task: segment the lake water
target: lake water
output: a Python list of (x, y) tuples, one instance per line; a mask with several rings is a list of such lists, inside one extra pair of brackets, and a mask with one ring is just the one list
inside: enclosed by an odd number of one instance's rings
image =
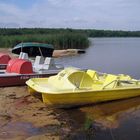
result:
[(78, 67), (95, 69), (96, 70), (102, 72), (111, 73), (115, 73), (115, 74), (119, 73), (123, 73), (131, 75), (137, 78), (140, 78), (140, 38), (90, 38), (91, 45), (90, 46), (87, 50), (86, 48), (86, 53), (78, 56), (73, 57), (61, 58), (61, 63), (63, 63), (66, 65), (74, 66)]
[[(96, 140), (140, 140), (140, 97), (136, 97), (138, 98), (133, 98), (125, 100), (116, 101), (105, 103), (100, 104), (96, 104), (91, 106), (74, 109), (66, 110), (70, 118), (74, 121), (72, 125), (75, 123), (75, 126), (77, 126), (76, 130), (70, 135), (70, 139), (89, 140), (91, 139)], [(61, 58), (59, 61), (63, 62), (66, 65), (70, 65), (83, 68), (87, 68), (94, 69), (101, 72), (111, 73), (118, 74), (128, 74), (140, 80), (140, 38), (90, 38), (91, 43), (90, 48), (86, 49), (86, 53), (76, 56), (64, 58)]]

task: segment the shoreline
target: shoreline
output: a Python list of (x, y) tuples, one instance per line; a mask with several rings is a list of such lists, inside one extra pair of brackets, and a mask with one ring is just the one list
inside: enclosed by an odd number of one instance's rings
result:
[(26, 86), (22, 87), (18, 87), (12, 87), (0, 88), (0, 125), (0, 140), (2, 139), (11, 140), (25, 140), (25, 139), (29, 140), (33, 140), (37, 138), (43, 139), (41, 138), (50, 139), (48, 138), (55, 139), (59, 139), (62, 137), (66, 136), (71, 131), (69, 125), (68, 127), (66, 119), (62, 118), (60, 120), (60, 116), (58, 115), (58, 111), (60, 115), (61, 114), (61, 110), (57, 110), (57, 112), (53, 109), (52, 108), (48, 108), (45, 104), (38, 99), (34, 97), (29, 95), (27, 91), (27, 87)]
[[(77, 55), (83, 53), (85, 53), (85, 50), (81, 49), (66, 49), (62, 50), (54, 50), (53, 53), (52, 57), (56, 58), (60, 57), (71, 56)], [(11, 48), (0, 48), (0, 52), (3, 53), (9, 54), (12, 58), (14, 55), (16, 55), (11, 53)]]
[[(63, 138), (68, 135), (71, 131), (71, 126), (69, 126), (68, 121), (69, 123), (67, 114), (65, 114), (63, 110), (58, 110), (51, 108), (47, 107), (43, 102), (36, 98), (30, 95), (29, 94), (27, 90), (27, 86), (15, 86), (13, 87), (1, 87), (0, 90), (0, 140), (27, 140), (48, 139), (52, 139), (57, 140)], [(10, 49), (1, 48), (0, 51), (3, 53), (7, 53), (12, 57), (14, 56), (13, 55), (10, 51)], [(60, 115), (63, 114), (64, 116)]]

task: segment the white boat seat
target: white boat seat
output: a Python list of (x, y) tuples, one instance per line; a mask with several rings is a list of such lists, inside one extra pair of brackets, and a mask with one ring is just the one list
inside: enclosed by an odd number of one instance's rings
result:
[(20, 52), (19, 59), (22, 59), (29, 60), (28, 54), (23, 52)]
[(42, 66), (46, 69), (50, 69), (48, 70), (53, 69), (57, 69), (57, 68), (55, 64), (54, 59), (50, 57), (46, 57), (45, 61), (44, 62), (44, 66)]
[(44, 62), (44, 57), (40, 56), (37, 56), (35, 60), (33, 68), (34, 68), (34, 71), (38, 71), (41, 72), (39, 71), (52, 70), (57, 70), (65, 68), (61, 65), (56, 65), (54, 59), (51, 57), (46, 57), (45, 61)]
[(40, 71), (38, 70), (42, 69), (44, 62), (44, 57), (42, 56), (36, 56), (33, 66), (34, 71)]
[(54, 59), (55, 58), (50, 57), (46, 57), (45, 61), (44, 62), (43, 69), (54, 70), (58, 69), (62, 69), (65, 68), (61, 65), (56, 65)]
[(34, 66), (39, 66), (40, 64), (44, 64), (44, 57), (42, 56), (36, 56), (34, 63)]

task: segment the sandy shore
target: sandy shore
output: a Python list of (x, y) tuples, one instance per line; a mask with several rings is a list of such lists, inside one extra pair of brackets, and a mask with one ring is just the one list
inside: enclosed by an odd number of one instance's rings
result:
[[(29, 95), (26, 86), (22, 87), (10, 87), (0, 88), (0, 140), (47, 140), (51, 139), (56, 140), (61, 139), (68, 135), (71, 131), (71, 126), (70, 126), (68, 117), (64, 110), (63, 110), (48, 108), (43, 102), (36, 98)], [(9, 49), (1, 49), (0, 52), (8, 53), (12, 56)]]
[(76, 49), (68, 49), (64, 50), (54, 50), (53, 55), (53, 57), (60, 57), (69, 56), (73, 56), (78, 54), (78, 50)]
[(26, 140), (51, 139), (59, 139), (64, 136), (68, 134), (71, 130), (70, 130), (69, 126), (66, 125), (68, 121), (61, 119), (60, 114), (64, 111), (60, 110), (56, 110), (49, 108), (46, 107), (40, 100), (29, 95), (27, 91), (27, 87), (25, 86), (23, 87), (12, 87), (0, 88), (0, 140), (6, 139), (7, 140), (23, 140), (28, 139)]

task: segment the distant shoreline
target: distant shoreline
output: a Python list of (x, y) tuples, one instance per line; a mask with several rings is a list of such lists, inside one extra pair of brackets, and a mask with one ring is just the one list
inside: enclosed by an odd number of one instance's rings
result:
[(0, 36), (2, 35), (6, 36), (4, 35), (33, 35), (34, 34), (43, 35), (57, 34), (72, 33), (84, 34), (88, 37), (140, 37), (140, 30), (134, 31), (117, 30), (112, 30), (96, 29), (80, 29), (64, 28), (0, 28)]

